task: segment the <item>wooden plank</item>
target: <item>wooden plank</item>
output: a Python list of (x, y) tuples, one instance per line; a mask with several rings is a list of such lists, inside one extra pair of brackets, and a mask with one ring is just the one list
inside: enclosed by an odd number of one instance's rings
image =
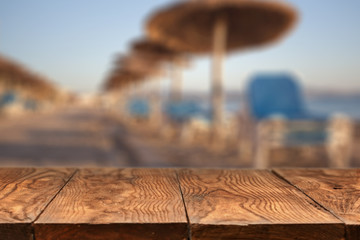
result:
[(347, 239), (360, 239), (360, 169), (343, 169), (339, 170), (331, 169), (295, 169), (291, 170), (287, 169), (276, 169), (276, 173), (280, 175), (287, 180), (300, 189), (306, 194), (337, 216), (347, 225)]
[(65, 184), (75, 171), (74, 169), (50, 169), (20, 168), (0, 168), (0, 239), (5, 240), (15, 239), (20, 240), (24, 239), (29, 240), (32, 235), (31, 223), (36, 219), (53, 198)]
[(78, 172), (48, 207), (34, 225), (36, 240), (42, 240), (89, 239), (130, 239), (187, 239), (187, 220), (181, 194), (174, 170), (154, 169), (83, 169)]
[(345, 228), (344, 224), (294, 187), (287, 183), (270, 172), (265, 170), (226, 170), (186, 169), (178, 172), (181, 186), (190, 224), (192, 240), (201, 239), (275, 239), (328, 240), (344, 238)]

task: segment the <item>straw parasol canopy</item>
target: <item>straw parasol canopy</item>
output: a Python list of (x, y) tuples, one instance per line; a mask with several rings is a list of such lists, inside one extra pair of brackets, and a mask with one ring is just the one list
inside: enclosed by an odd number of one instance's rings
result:
[(123, 71), (125, 70), (118, 70), (120, 71), (116, 71), (112, 72), (105, 83), (104, 88), (107, 91), (115, 91), (121, 89), (123, 89), (129, 86), (137, 83), (141, 81), (144, 77), (145, 76), (141, 74), (137, 74), (133, 72)]
[(213, 49), (213, 43), (214, 27), (220, 18), (226, 21), (226, 39), (225, 50), (230, 51), (260, 46), (274, 42), (279, 39), (295, 25), (297, 18), (297, 14), (296, 10), (283, 2), (259, 0), (194, 0), (190, 1), (181, 1), (174, 4), (169, 7), (162, 9), (151, 16), (147, 23), (147, 32), (149, 37), (155, 41), (159, 41), (171, 48), (181, 51), (199, 54), (210, 53)]
[(122, 56), (118, 59), (118, 63), (122, 69), (126, 71), (144, 75), (145, 76), (154, 76), (161, 75), (162, 73), (158, 59), (150, 57), (151, 56), (146, 56), (139, 54), (132, 54), (128, 56)]
[(222, 64), (225, 53), (237, 50), (242, 50), (262, 46), (277, 41), (282, 37), (294, 26), (297, 19), (297, 13), (295, 9), (289, 5), (282, 2), (266, 0), (192, 0), (188, 1), (181, 1), (162, 9), (151, 16), (148, 20), (146, 30), (150, 39), (164, 43), (168, 47), (181, 51), (197, 54), (213, 53), (212, 80), (212, 118), (213, 128), (216, 132), (221, 126), (223, 122), (223, 107), (222, 72)]
[[(126, 98), (129, 92), (124, 90), (139, 83), (144, 82), (150, 77), (158, 76), (158, 75), (162, 74), (160, 63), (160, 59), (155, 57), (148, 54), (143, 54), (139, 52), (134, 52), (131, 54), (126, 56), (120, 55), (116, 56), (116, 58), (114, 62), (114, 66), (104, 86), (104, 90), (110, 93), (118, 98), (123, 105), (125, 101), (124, 98)], [(154, 114), (152, 114), (154, 119), (160, 119), (161, 111), (161, 105), (159, 104), (160, 100), (160, 96), (156, 93), (152, 95), (152, 102), (156, 102), (158, 104), (153, 104), (153, 110)], [(122, 94), (119, 94), (119, 90), (122, 90)], [(125, 109), (124, 104), (122, 108), (124, 111)]]
[(37, 74), (32, 73), (20, 64), (0, 56), (0, 85), (5, 88), (15, 89), (20, 90), (27, 96), (34, 99), (43, 100), (47, 99), (48, 100), (52, 99), (56, 97), (57, 91), (56, 87), (54, 86), (48, 81), (43, 77)]
[(28, 75), (25, 69), (19, 64), (4, 57), (0, 57), (0, 84), (5, 87), (16, 87), (21, 85), (26, 82), (25, 77)]
[(167, 63), (171, 66), (171, 85), (170, 96), (173, 101), (178, 101), (181, 99), (181, 95), (182, 79), (181, 72), (180, 68), (185, 67), (189, 65), (189, 57), (183, 53), (169, 48), (163, 44), (146, 38), (137, 41), (133, 43), (132, 48), (132, 52), (140, 54), (145, 57), (156, 59), (160, 62)]
[(180, 58), (180, 52), (175, 51), (167, 47), (163, 44), (158, 42), (152, 41), (148, 39), (144, 38), (134, 42), (132, 45), (132, 50), (135, 54), (137, 53), (142, 55), (146, 57), (155, 58), (159, 60), (160, 61), (170, 62), (174, 61), (178, 58)]
[(151, 60), (147, 57), (143, 57), (139, 54), (123, 55), (120, 54), (115, 57), (113, 67), (104, 85), (104, 89), (108, 91), (113, 90), (117, 90), (124, 89), (128, 87), (138, 83), (144, 81), (147, 77), (160, 74), (160, 69), (158, 61)]

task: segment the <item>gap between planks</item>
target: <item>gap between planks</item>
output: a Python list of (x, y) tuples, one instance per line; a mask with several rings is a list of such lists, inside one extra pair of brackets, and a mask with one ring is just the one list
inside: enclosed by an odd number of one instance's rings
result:
[[(308, 198), (310, 199), (318, 205), (324, 210), (328, 212), (333, 216), (340, 221), (346, 226), (348, 225), (330, 209), (328, 209), (315, 199), (310, 196), (304, 191), (300, 188), (293, 184), (288, 180), (284, 177), (277, 173), (276, 170), (272, 169), (270, 171), (277, 177), (283, 181), (284, 181), (288, 184), (292, 186), (298, 190), (304, 195)], [(345, 238), (346, 240), (346, 235)]]
[(179, 170), (177, 169), (175, 170), (174, 171), (176, 175), (176, 178), (179, 188), (180, 193), (182, 198), (182, 200), (184, 207), (187, 221), (188, 233), (188, 240), (192, 240), (191, 230), (191, 226), (189, 217), (186, 204), (185, 201), (183, 193), (181, 186), (181, 184), (178, 173)]
[(45, 206), (38, 216), (33, 220), (31, 224), (32, 240), (36, 240), (35, 237), (34, 224), (39, 218), (47, 208), (53, 201), (56, 197), (64, 188), (73, 178), (79, 170), (80, 169), (75, 169), (71, 176), (69, 178), (64, 184), (56, 193)]

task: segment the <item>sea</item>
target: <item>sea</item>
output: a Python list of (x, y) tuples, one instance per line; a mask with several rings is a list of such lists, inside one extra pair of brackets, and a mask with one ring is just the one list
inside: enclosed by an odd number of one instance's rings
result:
[[(358, 95), (333, 95), (307, 96), (304, 100), (305, 107), (307, 111), (316, 115), (329, 116), (336, 114), (341, 114), (346, 115), (356, 121), (360, 121), (360, 94)], [(186, 118), (193, 117), (199, 117), (209, 118), (211, 106), (208, 98), (203, 98), (185, 100), (182, 104), (174, 106), (165, 105), (163, 110), (171, 115), (175, 115), (181, 118), (183, 116)], [(225, 110), (228, 115), (232, 115), (238, 113), (240, 113), (245, 105), (243, 98), (235, 97), (237, 98), (227, 98), (225, 105)], [(150, 110), (144, 105), (142, 106), (138, 103), (131, 107), (130, 106), (131, 112), (144, 114)], [(146, 102), (146, 105), (150, 104)]]
[(329, 115), (336, 114), (345, 114), (354, 119), (360, 121), (360, 95), (355, 96), (332, 96), (312, 97), (308, 97), (305, 102), (307, 107), (311, 112)]
[[(311, 113), (318, 115), (326, 116), (330, 116), (336, 114), (343, 114), (348, 116), (355, 120), (360, 121), (360, 95), (353, 96), (309, 96), (304, 98), (305, 109)], [(238, 100), (235, 101), (230, 99), (226, 101), (226, 111), (229, 113), (233, 113), (240, 112), (244, 106), (244, 101)], [(204, 102), (203, 101), (202, 105), (204, 109), (210, 108), (210, 105)]]

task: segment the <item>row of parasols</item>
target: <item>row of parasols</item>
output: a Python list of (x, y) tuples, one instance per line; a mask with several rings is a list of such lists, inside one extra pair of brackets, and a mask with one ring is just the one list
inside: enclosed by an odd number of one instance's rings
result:
[(10, 92), (15, 92), (18, 94), (22, 95), (22, 97), (27, 99), (31, 99), (35, 101), (49, 101), (54, 99), (57, 95), (58, 91), (56, 87), (52, 84), (44, 77), (34, 73), (29, 70), (20, 64), (8, 59), (4, 57), (0, 57), (0, 96), (6, 94)]
[[(183, 0), (164, 7), (154, 12), (146, 21), (146, 37), (133, 43), (129, 55), (117, 57), (112, 70), (105, 84), (106, 90), (115, 92), (143, 82), (154, 76), (161, 74), (164, 64), (171, 64), (175, 72), (188, 64), (189, 56), (212, 54), (211, 81), (211, 108), (212, 129), (216, 131), (222, 127), (224, 119), (223, 108), (224, 101), (223, 78), (223, 59), (229, 52), (248, 50), (273, 43), (281, 39), (294, 27), (298, 17), (296, 9), (291, 5), (283, 1), (261, 0)], [(174, 100), (179, 100), (179, 89), (175, 86), (172, 94)], [(172, 85), (181, 86), (179, 77), (172, 79)], [(172, 75), (179, 76), (179, 74)]]

